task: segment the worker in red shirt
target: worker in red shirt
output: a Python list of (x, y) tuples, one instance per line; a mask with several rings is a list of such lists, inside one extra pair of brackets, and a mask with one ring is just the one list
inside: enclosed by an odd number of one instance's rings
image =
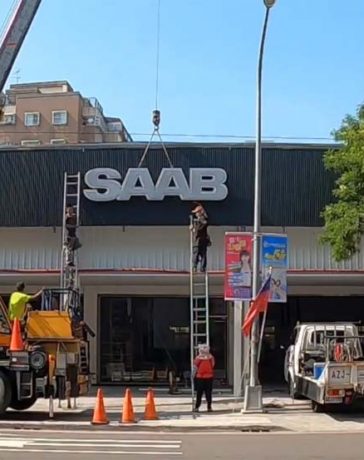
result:
[(194, 412), (198, 412), (201, 404), (203, 392), (205, 396), (207, 402), (207, 406), (208, 412), (212, 412), (212, 394), (215, 360), (213, 356), (210, 352), (209, 346), (206, 344), (201, 344), (198, 348), (199, 352), (197, 356), (194, 361), (194, 372), (196, 392), (196, 403), (195, 407)]

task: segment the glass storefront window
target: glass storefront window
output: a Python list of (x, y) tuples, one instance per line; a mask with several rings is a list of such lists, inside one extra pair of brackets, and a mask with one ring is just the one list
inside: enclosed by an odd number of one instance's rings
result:
[[(190, 369), (190, 336), (189, 323), (190, 307), (188, 298), (150, 297), (132, 297), (100, 296), (99, 301), (99, 373), (101, 382), (147, 382), (154, 381), (167, 383), (167, 370), (174, 370), (179, 381), (183, 381), (186, 374)], [(210, 325), (211, 347), (217, 362), (218, 378), (225, 378), (226, 372), (226, 308), (221, 307), (225, 302), (221, 299), (210, 299)]]

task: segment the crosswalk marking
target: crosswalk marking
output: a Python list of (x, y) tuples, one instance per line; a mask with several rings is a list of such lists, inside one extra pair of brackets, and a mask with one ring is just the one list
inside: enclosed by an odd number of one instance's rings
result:
[(0, 436), (0, 452), (36, 453), (69, 454), (89, 454), (122, 455), (169, 456), (175, 456), (182, 455), (182, 442), (178, 440), (132, 439), (116, 438), (114, 434), (108, 439), (93, 438), (93, 439), (86, 438), (58, 437), (52, 436), (48, 438), (45, 437), (19, 436), (15, 434), (4, 434)]
[[(22, 440), (29, 442), (37, 442), (41, 441), (46, 442), (51, 442), (55, 441), (64, 443), (67, 442), (72, 442), (76, 441), (82, 443), (102, 443), (107, 444), (111, 441), (118, 444), (128, 443), (133, 444), (149, 444), (160, 445), (158, 444), (167, 445), (174, 445), (176, 444), (181, 445), (181, 441), (175, 440), (156, 440), (150, 439), (146, 440), (140, 439), (111, 439), (91, 439), (61, 438), (57, 437), (51, 438), (41, 438), (30, 436), (28, 437), (23, 437)], [(10, 435), (0, 435), (0, 442), (3, 440), (18, 440), (19, 436), (15, 434), (14, 435)]]
[(27, 442), (26, 445), (33, 446), (43, 446), (52, 447), (63, 447), (61, 446), (68, 447), (125, 447), (132, 448), (137, 447), (150, 448), (169, 449), (173, 448), (177, 449), (180, 448), (180, 445), (158, 445), (158, 446), (151, 444), (145, 444), (139, 445), (141, 444), (123, 443), (115, 443), (111, 440), (110, 443), (82, 443), (76, 442), (72, 443), (56, 442)]
[(113, 450), (109, 451), (105, 450), (68, 450), (36, 449), (21, 449), (8, 448), (4, 449), (1, 449), (0, 452), (9, 452), (40, 453), (66, 454), (75, 454), (73, 455), (82, 454), (92, 454), (117, 455), (136, 455), (163, 456), (165, 455), (172, 456), (182, 455), (182, 452), (172, 452), (150, 451), (121, 451)]
[(22, 441), (12, 439), (6, 440), (0, 439), (0, 450), (2, 450), (1, 447), (8, 447), (21, 448), (23, 447), (25, 443)]

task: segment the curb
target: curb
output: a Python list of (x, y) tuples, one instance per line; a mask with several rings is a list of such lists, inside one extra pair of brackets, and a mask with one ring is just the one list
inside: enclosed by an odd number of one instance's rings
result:
[(290, 430), (281, 426), (273, 425), (243, 425), (239, 426), (235, 425), (207, 426), (173, 426), (150, 426), (134, 424), (124, 425), (114, 422), (107, 425), (72, 425), (65, 423), (60, 423), (54, 424), (49, 422), (41, 423), (4, 423), (0, 422), (0, 429), (30, 431), (34, 430), (39, 431), (43, 430), (56, 431), (102, 431), (125, 432), (137, 431), (152, 432), (198, 432), (215, 431), (217, 432), (228, 431), (252, 433), (257, 432), (261, 433), (278, 432), (289, 432)]

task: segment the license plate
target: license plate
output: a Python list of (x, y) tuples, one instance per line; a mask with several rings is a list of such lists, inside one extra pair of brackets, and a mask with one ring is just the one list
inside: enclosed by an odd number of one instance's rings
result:
[(351, 369), (347, 367), (341, 366), (334, 367), (334, 366), (329, 368), (329, 382), (335, 384), (335, 383), (342, 384), (348, 384), (350, 383), (351, 375)]
[(330, 397), (326, 396), (325, 401), (326, 403), (333, 404), (341, 404), (343, 402), (343, 398), (337, 397)]

